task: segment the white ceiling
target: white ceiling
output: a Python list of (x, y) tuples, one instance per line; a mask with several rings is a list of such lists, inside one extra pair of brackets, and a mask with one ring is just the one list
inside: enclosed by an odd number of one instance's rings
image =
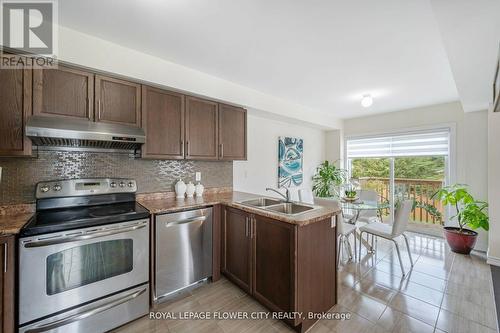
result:
[(492, 99), (492, 84), (496, 61), (499, 54), (500, 30), (500, 0), (431, 0), (442, 36), (462, 104), (465, 111), (475, 111), (487, 109)]
[[(446, 34), (441, 34), (431, 2), (452, 2), (457, 0), (361, 0), (357, 1), (323, 0), (296, 1), (284, 0), (167, 0), (121, 0), (117, 1), (81, 0), (59, 0), (59, 21), (64, 26), (198, 70), (341, 118), (348, 118), (458, 100), (458, 94), (447, 53), (442, 38), (449, 34), (453, 35), (453, 29), (448, 29)], [(483, 93), (485, 82), (470, 92), (479, 101), (472, 104), (487, 103)], [(367, 93), (373, 94), (375, 101), (370, 109), (360, 107), (360, 98)]]

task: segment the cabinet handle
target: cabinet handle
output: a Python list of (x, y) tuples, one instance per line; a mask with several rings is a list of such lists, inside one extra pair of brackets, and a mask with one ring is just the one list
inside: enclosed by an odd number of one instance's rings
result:
[(223, 158), (224, 156), (224, 146), (222, 142), (220, 145), (220, 157)]
[(248, 228), (249, 218), (247, 217), (245, 217), (245, 237), (248, 237)]
[(181, 140), (180, 142), (181, 146), (181, 154), (183, 157), (185, 152), (184, 145), (184, 141)]
[(191, 155), (190, 154), (190, 150), (189, 141), (186, 141), (186, 144), (187, 156)]
[(253, 238), (255, 237), (255, 218), (253, 217), (251, 218), (250, 229), (250, 237)]
[(102, 119), (101, 118), (101, 100), (98, 100), (98, 120)]
[(4, 245), (4, 265), (3, 270), (5, 274), (7, 272), (8, 264), (8, 247), (7, 243), (2, 244)]

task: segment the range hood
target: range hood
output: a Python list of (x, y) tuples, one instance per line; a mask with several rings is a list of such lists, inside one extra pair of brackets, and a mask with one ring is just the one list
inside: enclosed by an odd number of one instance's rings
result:
[(82, 148), (89, 148), (129, 150), (135, 150), (140, 149), (141, 145), (145, 142), (145, 134), (143, 129), (131, 126), (98, 122), (93, 122), (82, 119), (60, 118), (41, 116), (33, 116), (28, 119), (26, 127), (26, 136), (30, 138), (33, 144), (39, 146)]

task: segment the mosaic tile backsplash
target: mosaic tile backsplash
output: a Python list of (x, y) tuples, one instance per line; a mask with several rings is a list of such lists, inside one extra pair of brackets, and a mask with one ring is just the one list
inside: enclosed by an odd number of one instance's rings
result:
[(233, 182), (232, 167), (232, 162), (220, 161), (159, 160), (147, 160), (139, 158), (133, 158), (126, 154), (114, 153), (54, 151), (38, 151), (38, 158), (0, 158), (0, 167), (2, 167), (2, 178), (0, 184), (0, 205), (26, 203), (35, 202), (34, 193), (36, 182), (49, 180), (81, 178), (116, 177), (137, 179), (138, 193), (144, 193), (168, 191), (174, 191), (174, 186), (178, 179), (182, 178), (186, 181), (194, 181), (195, 172), (199, 171), (202, 175), (202, 183), (206, 188), (217, 187), (231, 187)]

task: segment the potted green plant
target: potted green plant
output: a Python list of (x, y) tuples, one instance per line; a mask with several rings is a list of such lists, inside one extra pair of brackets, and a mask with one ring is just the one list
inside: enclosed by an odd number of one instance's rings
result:
[(329, 161), (325, 161), (317, 167), (316, 172), (312, 179), (313, 179), (313, 191), (316, 197), (333, 197), (339, 195), (338, 189), (341, 185), (345, 183), (347, 179), (347, 170), (336, 167), (334, 163), (330, 163)]
[(487, 231), (489, 230), (489, 218), (486, 212), (488, 206), (487, 202), (475, 200), (468, 190), (467, 185), (459, 184), (454, 185), (445, 187), (436, 192), (433, 196), (445, 205), (450, 205), (454, 207), (456, 211), (456, 215), (451, 218), (456, 219), (458, 223), (458, 227), (444, 227), (444, 233), (448, 243), (452, 251), (463, 254), (469, 254), (476, 243), (478, 232), (464, 228), (467, 226), (472, 229), (476, 229), (481, 228)]

